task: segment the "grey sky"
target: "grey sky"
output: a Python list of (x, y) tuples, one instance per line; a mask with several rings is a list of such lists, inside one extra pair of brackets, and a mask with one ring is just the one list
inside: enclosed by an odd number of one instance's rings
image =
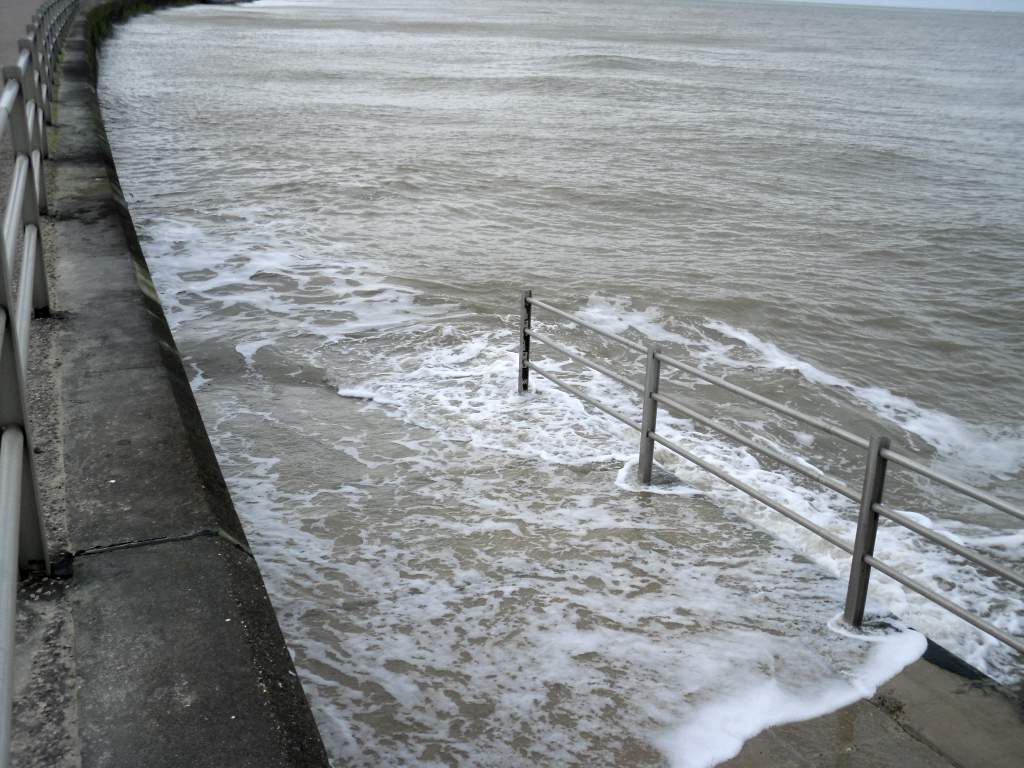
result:
[(1011, 11), (1024, 12), (1024, 0), (800, 0), (804, 2), (814, 2), (832, 4), (867, 5), (902, 7), (994, 11)]

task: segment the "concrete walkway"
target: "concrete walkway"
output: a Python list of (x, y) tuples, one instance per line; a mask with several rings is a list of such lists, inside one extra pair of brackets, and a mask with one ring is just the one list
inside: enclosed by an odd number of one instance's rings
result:
[(51, 136), (50, 213), (44, 229), (54, 317), (33, 323), (32, 414), (38, 457), (47, 486), (50, 545), (75, 551), (74, 576), (69, 582), (32, 582), (20, 589), (15, 721), (15, 765), (22, 766), (189, 768), (327, 766), (326, 755), (261, 578), (223, 480), (145, 264), (112, 167), (88, 66), (84, 19), (81, 13), (68, 40)]
[(869, 700), (862, 700), (835, 713), (813, 720), (768, 729), (746, 743), (739, 756), (723, 764), (729, 768), (819, 768), (823, 766), (853, 768), (1016, 768), (1024, 764), (1024, 701), (1020, 690), (1011, 691), (997, 685), (936, 646), (930, 645), (926, 655), (884, 686)]

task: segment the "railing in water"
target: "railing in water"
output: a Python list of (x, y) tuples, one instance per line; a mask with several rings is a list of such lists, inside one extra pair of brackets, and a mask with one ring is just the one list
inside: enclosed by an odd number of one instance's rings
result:
[[(1024, 576), (932, 530), (884, 504), (883, 494), (888, 465), (896, 465), (1023, 521), (1024, 511), (986, 492), (926, 467), (912, 458), (891, 449), (888, 437), (866, 438), (731, 383), (663, 353), (657, 346), (647, 346), (616, 334), (536, 298), (526, 290), (521, 302), (518, 392), (529, 390), (531, 370), (596, 408), (640, 432), (638, 480), (646, 485), (651, 482), (655, 444), (661, 445), (798, 524), (853, 557), (844, 611), (844, 620), (856, 628), (862, 624), (871, 571), (875, 569), (1023, 654), (1024, 643), (873, 555), (880, 516), (885, 518), (960, 556), (976, 566), (1019, 587), (1024, 587)], [(659, 391), (662, 366), (667, 366), (766, 407), (867, 451), (863, 483), (859, 492), (840, 479), (820, 471), (750, 437), (674, 398)], [(656, 431), (659, 407), (683, 415), (859, 504), (859, 516), (854, 542), (848, 542)], [(534, 308), (549, 312), (647, 357), (644, 381), (636, 381), (562, 344), (532, 327)], [(595, 399), (531, 360), (531, 341), (537, 341), (637, 392), (642, 398), (640, 421)]]
[[(27, 418), (26, 379), (31, 318), (49, 314), (49, 300), (39, 227), (41, 214), (47, 211), (44, 160), (48, 156), (46, 126), (50, 119), (50, 101), (55, 67), (68, 25), (78, 9), (77, 0), (48, 0), (33, 17), (26, 37), (18, 41), (19, 54), (16, 65), (3, 67), (3, 86), (0, 92), (0, 142), (9, 133), (14, 159), (0, 233), (0, 330), (0, 474), (0, 768), (10, 765), (10, 750), (16, 593), (19, 572), (49, 572), (50, 565), (40, 507), (31, 434)], [(21, 267), (16, 279), (16, 250), (21, 242)]]

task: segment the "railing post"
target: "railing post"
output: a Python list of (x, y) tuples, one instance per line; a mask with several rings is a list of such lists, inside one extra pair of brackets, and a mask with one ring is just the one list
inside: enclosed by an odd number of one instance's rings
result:
[(865, 556), (873, 556), (878, 523), (878, 515), (874, 507), (882, 501), (887, 463), (881, 452), (889, 447), (890, 442), (888, 437), (873, 437), (869, 443), (862, 496), (853, 554), (844, 614), (845, 621), (855, 627), (860, 627), (863, 619), (869, 583), (871, 568), (865, 561)]
[(529, 391), (530, 336), (529, 331), (532, 326), (532, 306), (530, 300), (532, 296), (532, 290), (527, 290), (522, 293), (520, 316), (520, 336), (517, 390), (520, 395)]
[(26, 92), (17, 66), (6, 66), (2, 71), (4, 81), (11, 79), (18, 80), (20, 86), (16, 95), (9, 114), (9, 126), (11, 133), (11, 144), (15, 154), (23, 154), (28, 155), (30, 151), (29, 130), (27, 121), (26, 100)]
[(24, 446), (17, 428), (3, 429), (0, 439), (0, 766), (9, 767), (12, 730), (11, 715), (14, 685), (15, 608), (17, 597), (19, 533), (19, 509), (22, 493), (21, 480), (24, 457)]
[(5, 430), (16, 427), (26, 446), (24, 464), (20, 474), (20, 514), (18, 555), (17, 560), (20, 569), (27, 571), (50, 571), (44, 525), (38, 503), (38, 489), (32, 451), (26, 420), (26, 406), (24, 396), (24, 377), (20, 362), (20, 356), (16, 351), (13, 311), (5, 307), (0, 309), (3, 328), (0, 340), (0, 422)]
[(640, 443), (638, 467), (638, 479), (641, 484), (649, 484), (652, 478), (654, 450), (655, 444), (652, 435), (656, 429), (658, 404), (653, 396), (658, 392), (660, 380), (660, 361), (658, 357), (659, 350), (653, 346), (648, 348), (646, 363), (646, 369), (642, 408), (641, 438)]

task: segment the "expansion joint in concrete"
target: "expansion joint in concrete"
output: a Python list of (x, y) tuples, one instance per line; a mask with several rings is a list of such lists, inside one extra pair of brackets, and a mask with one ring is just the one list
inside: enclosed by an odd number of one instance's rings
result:
[(254, 556), (247, 545), (220, 528), (203, 528), (185, 534), (130, 540), (102, 545), (98, 545), (78, 550), (72, 554), (75, 558), (102, 554), (115, 551), (155, 546), (175, 542), (179, 542), (208, 537), (216, 537), (225, 541), (251, 558)]

